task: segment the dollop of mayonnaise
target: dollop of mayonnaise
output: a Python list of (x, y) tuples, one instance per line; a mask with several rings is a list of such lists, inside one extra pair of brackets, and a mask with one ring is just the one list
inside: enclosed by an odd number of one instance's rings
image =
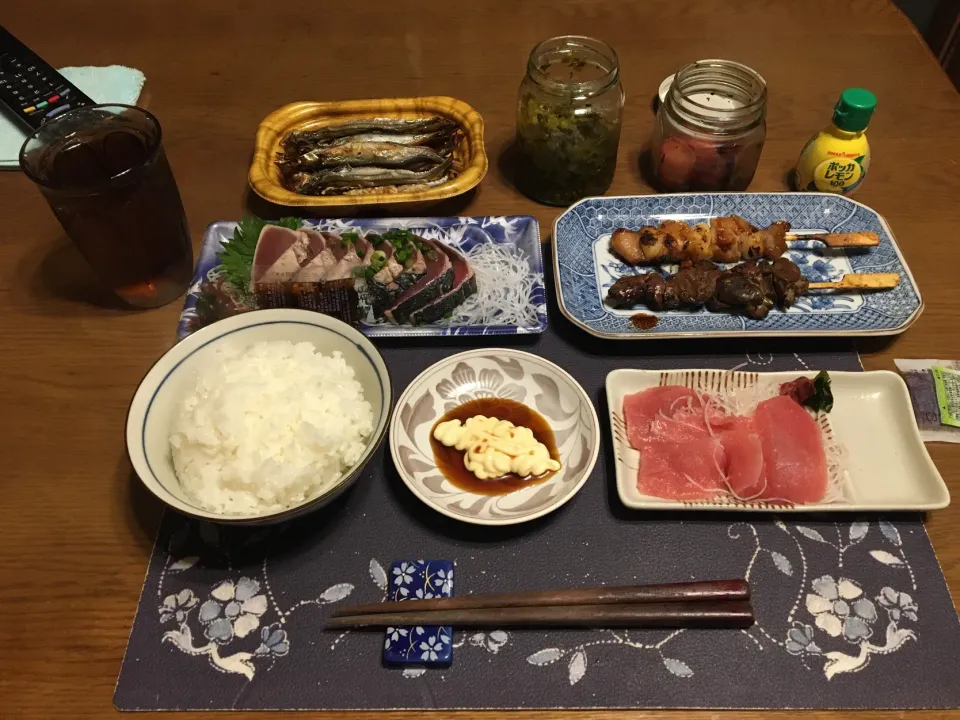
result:
[(444, 445), (464, 452), (464, 466), (480, 480), (495, 479), (511, 472), (522, 477), (541, 475), (549, 471), (558, 471), (561, 464), (552, 458), (547, 447), (536, 439), (531, 429), (494, 417), (478, 415), (468, 419), (463, 423), (457, 419), (439, 423), (434, 430), (434, 438)]

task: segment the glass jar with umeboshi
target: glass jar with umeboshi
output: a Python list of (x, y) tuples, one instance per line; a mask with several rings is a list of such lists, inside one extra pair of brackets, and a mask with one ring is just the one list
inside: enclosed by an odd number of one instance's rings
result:
[(750, 68), (732, 61), (712, 59), (689, 64), (678, 71), (659, 109), (653, 133), (651, 151), (656, 182), (661, 190), (673, 192), (694, 191), (744, 191), (753, 179), (766, 135), (766, 113), (767, 89), (763, 78)]

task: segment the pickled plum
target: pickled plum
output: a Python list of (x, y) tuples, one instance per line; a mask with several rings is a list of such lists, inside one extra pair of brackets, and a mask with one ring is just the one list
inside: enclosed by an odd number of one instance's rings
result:
[(678, 190), (685, 189), (692, 179), (697, 156), (691, 147), (678, 138), (668, 138), (662, 142), (659, 153), (659, 161), (657, 169), (657, 177), (661, 185), (666, 189)]

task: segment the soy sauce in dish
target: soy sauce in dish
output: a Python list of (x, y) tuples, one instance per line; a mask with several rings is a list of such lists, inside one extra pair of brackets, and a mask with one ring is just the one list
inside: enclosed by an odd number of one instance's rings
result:
[(495, 398), (480, 398), (459, 405), (439, 418), (430, 430), (430, 442), (436, 464), (442, 475), (457, 487), (463, 490), (483, 495), (503, 495), (544, 481), (554, 475), (556, 471), (549, 471), (540, 475), (522, 477), (513, 473), (492, 480), (480, 480), (464, 465), (464, 452), (444, 445), (434, 438), (434, 431), (440, 423), (456, 419), (464, 422), (477, 414), (509, 421), (515, 425), (528, 427), (539, 442), (546, 446), (552, 458), (560, 463), (560, 457), (552, 430), (545, 418), (534, 410), (521, 403), (509, 399)]

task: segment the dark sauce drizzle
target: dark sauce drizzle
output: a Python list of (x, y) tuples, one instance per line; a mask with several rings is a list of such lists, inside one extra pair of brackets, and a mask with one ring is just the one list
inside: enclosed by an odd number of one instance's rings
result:
[(546, 446), (551, 457), (559, 463), (560, 459), (553, 432), (545, 418), (528, 406), (510, 399), (496, 398), (480, 398), (460, 405), (445, 413), (430, 430), (430, 442), (436, 464), (441, 474), (457, 487), (463, 490), (483, 495), (503, 495), (544, 481), (556, 473), (552, 470), (538, 476), (521, 476), (511, 473), (497, 479), (480, 480), (464, 466), (464, 452), (444, 445), (434, 438), (434, 430), (438, 424), (456, 419), (464, 422), (477, 414), (509, 421), (515, 425), (528, 427), (538, 441)]

